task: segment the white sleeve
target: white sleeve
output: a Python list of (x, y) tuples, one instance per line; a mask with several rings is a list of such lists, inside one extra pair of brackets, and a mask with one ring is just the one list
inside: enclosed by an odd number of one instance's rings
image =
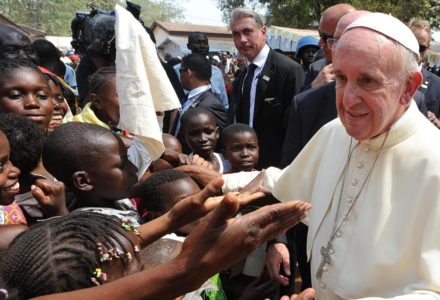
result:
[[(238, 191), (245, 186), (257, 176), (261, 171), (251, 171), (249, 172), (242, 172), (230, 174), (223, 174), (224, 183), (222, 189), (224, 193)], [(271, 191), (276, 181), (282, 173), (281, 169), (274, 167), (269, 167), (266, 171), (266, 175), (263, 181), (263, 187)]]
[(131, 145), (127, 150), (128, 158), (138, 169), (137, 174), (138, 178), (141, 178), (147, 170), (152, 161), (151, 157), (144, 145), (145, 144), (141, 141), (136, 137), (135, 137), (132, 144)]

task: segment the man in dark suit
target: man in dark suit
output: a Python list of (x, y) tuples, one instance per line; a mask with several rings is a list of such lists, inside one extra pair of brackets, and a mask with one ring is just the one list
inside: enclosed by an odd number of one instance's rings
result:
[(185, 139), (181, 138), (180, 121), (180, 116), (189, 109), (196, 107), (203, 107), (212, 112), (216, 119), (217, 125), (221, 130), (226, 126), (227, 120), (227, 114), (226, 110), (218, 98), (216, 94), (212, 92), (210, 84), (211, 72), (211, 65), (205, 56), (199, 53), (193, 53), (184, 57), (179, 70), (181, 83), (183, 88), (189, 91), (186, 101), (182, 104), (182, 110), (178, 115), (175, 120), (173, 128), (173, 135), (178, 136), (181, 142)]
[(425, 20), (420, 20), (416, 19), (410, 24), (410, 28), (416, 37), (419, 44), (420, 61), (419, 61), (423, 78), (422, 84), (420, 85), (419, 90), (424, 94), (426, 103), (428, 110), (428, 117), (433, 124), (439, 128), (440, 128), (440, 120), (437, 118), (440, 118), (440, 77), (430, 72), (422, 67), (423, 62), (427, 54), (427, 50), (428, 50), (430, 46), (431, 34), (431, 30), (429, 22)]
[(304, 73), (300, 64), (270, 49), (266, 44), (266, 30), (258, 14), (252, 10), (244, 8), (237, 8), (232, 11), (230, 28), (232, 32), (235, 45), (241, 54), (246, 57), (249, 63), (247, 67), (236, 80), (232, 93), (232, 112), (237, 122), (247, 124), (255, 129), (258, 135), (260, 150), (260, 161), (257, 167), (280, 166), (281, 158), (281, 149), (285, 134), (285, 128), (283, 124), (284, 115), (290, 105), (294, 95), (299, 92), (304, 80)]
[(306, 90), (312, 87), (317, 87), (334, 80), (331, 52), (331, 47), (327, 44), (328, 39), (333, 39), (339, 19), (346, 14), (355, 10), (350, 4), (342, 3), (341, 4), (337, 4), (330, 7), (325, 10), (322, 15), (319, 26), (319, 31), (320, 39), (318, 45), (324, 50), (325, 56), (322, 58), (314, 62), (309, 66), (309, 70), (305, 79), (304, 86), (302, 90)]

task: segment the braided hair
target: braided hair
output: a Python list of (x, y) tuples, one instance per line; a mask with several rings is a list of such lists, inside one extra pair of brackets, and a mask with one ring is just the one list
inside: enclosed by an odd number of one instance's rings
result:
[(124, 238), (129, 241), (138, 259), (138, 247), (129, 237), (126, 231), (134, 230), (131, 225), (122, 222), (116, 217), (91, 212), (77, 211), (63, 217), (56, 218), (40, 223), (28, 231), (24, 232), (14, 239), (3, 259), (1, 268), (4, 281), (9, 287), (18, 289), (20, 298), (26, 299), (53, 293), (70, 291), (102, 284), (107, 280), (106, 274), (102, 272), (101, 267), (106, 265), (109, 261), (116, 260), (123, 261), (125, 270), (132, 260), (131, 251), (124, 242)]

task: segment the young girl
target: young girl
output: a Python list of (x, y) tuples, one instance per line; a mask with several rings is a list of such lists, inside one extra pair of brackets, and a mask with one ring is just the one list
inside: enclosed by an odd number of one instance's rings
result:
[(52, 117), (53, 107), (50, 90), (48, 83), (41, 72), (36, 66), (29, 62), (25, 61), (13, 60), (15, 61), (0, 61), (0, 112), (5, 113), (9, 112), (25, 116), (37, 124), (40, 128), (47, 129), (51, 121)]
[(181, 120), (182, 128), (187, 146), (191, 149), (192, 153), (190, 156), (196, 154), (212, 164), (215, 170), (221, 173), (227, 173), (229, 170), (229, 166), (226, 160), (222, 156), (221, 154), (214, 152), (219, 136), (219, 129), (216, 123), (214, 115), (207, 109), (200, 107), (196, 107), (184, 113)]
[(101, 126), (108, 129), (111, 129), (117, 125), (119, 121), (119, 100), (116, 88), (116, 69), (113, 67), (105, 67), (97, 70), (89, 79), (90, 91), (89, 98), (90, 102), (85, 105), (82, 112), (71, 118), (67, 121), (73, 121), (89, 123)]

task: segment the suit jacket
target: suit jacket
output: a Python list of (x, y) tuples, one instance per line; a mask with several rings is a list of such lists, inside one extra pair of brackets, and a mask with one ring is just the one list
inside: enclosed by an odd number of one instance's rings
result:
[(304, 87), (303, 85), (302, 92), (311, 88), (311, 84), (315, 79), (318, 75), (321, 70), (328, 64), (325, 57), (324, 57), (310, 64), (309, 69), (305, 78)]
[(430, 72), (423, 68), (422, 69), (423, 80), (419, 89), (424, 95), (426, 104), (428, 111), (433, 112), (438, 119), (440, 116), (440, 77)]
[[(290, 108), (289, 109), (287, 131), (283, 147), (282, 158), (282, 167), (289, 165), (296, 157), (307, 143), (322, 126), (337, 117), (336, 100), (335, 81), (316, 88), (313, 88), (296, 95)], [(424, 96), (421, 92), (417, 91), (414, 97), (414, 99), (420, 111), (427, 117), (427, 111)]]
[[(266, 62), (258, 78), (255, 97), (255, 108), (253, 118), (253, 126), (258, 136), (260, 151), (260, 161), (257, 168), (261, 168), (271, 166), (280, 166), (281, 160), (281, 150), (286, 130), (283, 121), (284, 115), (291, 103), (294, 95), (298, 93), (303, 85), (304, 77), (302, 66), (285, 56), (270, 49)], [(232, 111), (235, 116), (237, 122), (242, 122), (240, 113), (242, 97), (241, 90), (246, 72), (241, 72), (240, 76), (236, 80), (232, 93)]]

